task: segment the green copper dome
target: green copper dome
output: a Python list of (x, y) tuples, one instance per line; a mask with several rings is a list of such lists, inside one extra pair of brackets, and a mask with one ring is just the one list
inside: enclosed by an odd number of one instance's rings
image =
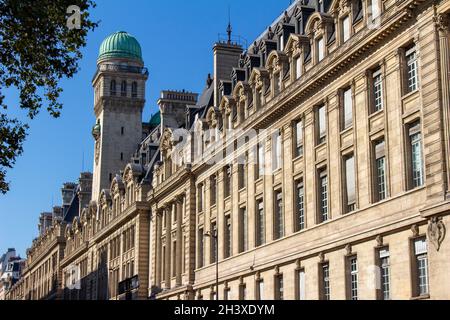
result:
[(142, 54), (141, 47), (138, 41), (133, 36), (128, 33), (123, 31), (119, 31), (111, 35), (104, 40), (100, 47), (98, 60), (101, 60), (111, 58), (125, 58), (137, 60), (142, 63)]
[(161, 115), (159, 111), (157, 113), (152, 116), (150, 121), (149, 123), (151, 127), (156, 127), (161, 124)]

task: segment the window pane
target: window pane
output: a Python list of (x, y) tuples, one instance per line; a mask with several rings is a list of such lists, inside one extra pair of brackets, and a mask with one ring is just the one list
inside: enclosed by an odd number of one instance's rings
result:
[(346, 184), (347, 198), (348, 212), (354, 211), (355, 207), (356, 200), (356, 196), (355, 191), (356, 191), (355, 172), (355, 165), (354, 158), (353, 156), (346, 158)]
[(350, 20), (348, 16), (344, 18), (342, 22), (343, 26), (343, 41), (346, 42), (350, 37)]
[(330, 300), (330, 291), (329, 270), (329, 266), (328, 264), (324, 264), (322, 267), (322, 275), (323, 297), (324, 300)]
[(353, 123), (353, 110), (352, 95), (352, 91), (353, 90), (349, 89), (344, 92), (344, 129), (351, 127)]
[(418, 86), (418, 82), (417, 63), (417, 57), (416, 52), (413, 47), (413, 49), (408, 51), (406, 56), (407, 68), (408, 91), (409, 92), (411, 92), (417, 90)]
[(299, 182), (298, 184), (297, 182), (297, 204), (296, 202), (297, 208), (297, 231), (301, 231), (305, 228), (305, 224), (304, 205), (304, 189), (303, 182)]
[(318, 61), (319, 61), (323, 60), (324, 56), (324, 39), (322, 37), (317, 40), (318, 57)]
[(424, 183), (423, 171), (422, 154), (422, 150), (421, 133), (417, 133), (410, 136), (411, 142), (411, 150), (412, 168), (412, 172), (413, 186), (414, 188), (422, 186)]
[(284, 235), (284, 223), (283, 208), (283, 204), (282, 193), (279, 191), (275, 193), (275, 219), (274, 238), (275, 240), (283, 237)]
[(265, 218), (263, 201), (261, 200), (260, 200), (257, 205), (257, 246), (262, 246), (265, 242)]
[(380, 13), (379, 0), (371, 0), (372, 18), (373, 19), (375, 19), (380, 16)]
[(300, 270), (298, 273), (298, 282), (299, 280), (298, 287), (298, 291), (299, 289), (298, 296), (299, 300), (306, 300), (306, 296), (305, 277), (305, 272), (304, 270)]
[(358, 270), (357, 259), (356, 257), (350, 259), (350, 282), (351, 296), (351, 300), (358, 300)]
[(303, 155), (303, 121), (300, 120), (295, 123), (295, 139), (296, 143), (295, 156), (298, 157), (302, 155)]
[(382, 81), (382, 77), (381, 70), (380, 69), (373, 73), (373, 82), (374, 102), (374, 110), (375, 112), (379, 111), (383, 109), (383, 94)]
[(325, 106), (323, 106), (318, 109), (319, 133), (319, 144), (325, 142), (326, 138), (326, 113)]
[(296, 64), (296, 79), (299, 79), (301, 77), (302, 73), (302, 67), (301, 60), (301, 56), (300, 56), (295, 60)]
[(328, 220), (328, 181), (327, 176), (326, 174), (322, 172), (319, 179), (319, 186), (320, 204), (319, 202), (320, 210), (320, 222), (324, 222)]
[(264, 162), (264, 145), (261, 143), (259, 143), (258, 146), (258, 177), (262, 177), (264, 174), (264, 167), (265, 169)]
[(390, 300), (391, 296), (390, 295), (390, 254), (388, 249), (384, 249), (379, 251), (380, 257), (380, 269), (381, 273), (380, 275), (382, 296), (383, 300)]

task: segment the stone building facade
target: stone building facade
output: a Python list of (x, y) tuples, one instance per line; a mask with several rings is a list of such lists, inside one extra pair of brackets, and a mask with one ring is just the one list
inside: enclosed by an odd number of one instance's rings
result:
[(41, 217), (41, 233), (28, 253), (25, 275), (8, 293), (11, 299), (217, 299), (223, 300), (294, 299), (322, 300), (363, 299), (450, 299), (450, 241), (446, 233), (450, 226), (450, 142), (449, 27), (450, 1), (410, 0), (297, 0), (246, 50), (229, 35), (228, 41), (215, 43), (213, 72), (200, 95), (184, 91), (162, 91), (158, 104), (160, 111), (147, 123), (142, 121), (142, 110), (145, 104), (145, 84), (148, 78), (138, 41), (125, 32), (115, 33), (102, 42), (94, 81), (94, 170), (91, 180), (81, 178), (78, 184), (64, 186), (63, 207)]
[[(151, 281), (160, 291), (156, 296), (161, 299), (431, 299), (450, 299), (448, 279), (450, 244), (445, 232), (449, 223), (448, 209), (449, 155), (448, 150), (449, 2), (414, 1), (307, 1), (294, 3), (245, 53), (232, 43), (220, 43), (215, 48), (214, 84), (216, 103), (205, 110), (203, 117), (198, 117), (181, 143), (176, 129), (165, 129), (161, 143), (162, 164), (155, 169), (153, 187), (147, 199), (152, 205), (152, 258)], [(219, 262), (218, 291), (216, 287), (216, 258)], [(265, 135), (254, 138), (255, 130), (265, 129)]]

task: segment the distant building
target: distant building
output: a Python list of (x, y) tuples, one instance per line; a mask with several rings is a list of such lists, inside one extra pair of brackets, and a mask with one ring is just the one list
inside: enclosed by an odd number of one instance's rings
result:
[(11, 289), (14, 284), (19, 281), (23, 269), (25, 265), (25, 260), (17, 256), (15, 249), (8, 249), (7, 253), (3, 254), (0, 259), (0, 300), (5, 300), (7, 292)]

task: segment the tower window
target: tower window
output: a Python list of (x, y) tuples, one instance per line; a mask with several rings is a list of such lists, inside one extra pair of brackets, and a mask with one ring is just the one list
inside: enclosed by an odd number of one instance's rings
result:
[(123, 161), (123, 157), (124, 159), (123, 154), (124, 153), (121, 153), (120, 156), (121, 161)]
[(124, 135), (124, 127), (121, 127), (121, 135)]
[(126, 81), (122, 81), (121, 88), (121, 95), (122, 97), (126, 97), (127, 95), (127, 83)]
[(112, 96), (116, 96), (116, 81), (114, 80), (112, 80), (110, 84), (110, 95)]
[(133, 82), (132, 85), (132, 98), (137, 98), (137, 82)]

